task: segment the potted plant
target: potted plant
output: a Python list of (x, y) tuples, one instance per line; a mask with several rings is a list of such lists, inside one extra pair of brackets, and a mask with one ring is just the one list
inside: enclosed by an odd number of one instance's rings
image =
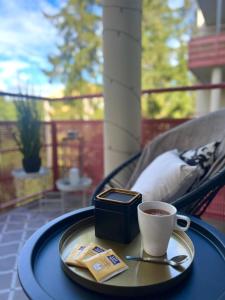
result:
[(15, 101), (15, 104), (17, 116), (17, 133), (13, 133), (14, 138), (19, 148), (19, 149), (23, 156), (22, 164), (25, 171), (28, 173), (38, 172), (41, 166), (40, 149), (41, 151), (41, 127), (40, 116), (38, 111), (37, 104), (34, 100), (30, 99), (20, 99)]

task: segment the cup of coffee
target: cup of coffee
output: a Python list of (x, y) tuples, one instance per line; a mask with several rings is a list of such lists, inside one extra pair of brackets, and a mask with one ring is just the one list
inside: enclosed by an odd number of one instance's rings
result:
[[(154, 201), (149, 202), (144, 202), (138, 205), (138, 221), (143, 244), (143, 248), (146, 253), (153, 256), (162, 256), (166, 253), (169, 241), (172, 234), (173, 230), (185, 231), (189, 228), (190, 224), (190, 220), (187, 216), (179, 215), (177, 213), (177, 209), (172, 205), (164, 202)], [(178, 220), (182, 220), (186, 222), (184, 226), (178, 225)]]

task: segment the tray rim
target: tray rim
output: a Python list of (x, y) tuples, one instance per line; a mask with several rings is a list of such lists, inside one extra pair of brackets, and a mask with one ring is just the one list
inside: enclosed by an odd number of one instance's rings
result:
[[(91, 216), (94, 212), (94, 206), (89, 207), (80, 209), (65, 214), (54, 219), (48, 223), (44, 225), (39, 229), (28, 239), (24, 245), (22, 250), (19, 256), (18, 263), (18, 274), (20, 282), (26, 295), (31, 299), (44, 299), (48, 300), (53, 299), (41, 286), (36, 278), (35, 274), (34, 265), (36, 257), (40, 248), (49, 237), (49, 234), (54, 234), (58, 230), (62, 231), (63, 226), (65, 229), (72, 225), (73, 220), (80, 220), (84, 217)], [(212, 226), (201, 220), (193, 216), (190, 216), (191, 220), (191, 225), (190, 229), (194, 231), (205, 239), (209, 241), (217, 251), (223, 259), (225, 264), (225, 235)]]
[(64, 261), (62, 257), (62, 249), (63, 245), (68, 239), (71, 234), (82, 226), (94, 225), (94, 214), (77, 222), (72, 225), (65, 230), (62, 234), (59, 241), (58, 246), (58, 253), (60, 257), (61, 262), (61, 266), (64, 272), (68, 275), (70, 279), (86, 288), (90, 290), (108, 295), (119, 296), (142, 296), (150, 294), (154, 294), (158, 292), (163, 292), (170, 288), (175, 286), (188, 276), (191, 271), (194, 258), (195, 254), (195, 248), (193, 243), (190, 237), (184, 232), (175, 231), (174, 235), (180, 236), (180, 239), (182, 239), (182, 235), (186, 240), (186, 245), (188, 241), (190, 243), (189, 247), (194, 248), (190, 250), (192, 258), (190, 265), (181, 273), (174, 277), (168, 280), (151, 285), (129, 286), (110, 285), (104, 283), (100, 283), (94, 280), (90, 280), (86, 278), (81, 276), (72, 270)]

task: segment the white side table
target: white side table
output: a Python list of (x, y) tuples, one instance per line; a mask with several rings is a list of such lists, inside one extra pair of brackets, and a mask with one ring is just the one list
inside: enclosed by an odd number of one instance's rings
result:
[(68, 193), (73, 192), (82, 191), (82, 203), (83, 207), (85, 207), (86, 201), (86, 193), (87, 189), (91, 186), (92, 183), (92, 179), (88, 177), (82, 177), (76, 185), (72, 185), (69, 180), (68, 178), (63, 178), (59, 179), (56, 181), (56, 185), (61, 194), (63, 209), (64, 211), (64, 205), (65, 195)]

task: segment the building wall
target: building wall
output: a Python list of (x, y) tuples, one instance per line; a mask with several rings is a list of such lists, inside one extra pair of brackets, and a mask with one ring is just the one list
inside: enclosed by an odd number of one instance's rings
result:
[[(200, 116), (205, 114), (219, 109), (225, 106), (225, 91), (216, 89), (211, 91), (198, 91), (196, 94), (196, 115)], [(214, 84), (218, 83), (222, 83), (225, 75), (225, 65), (212, 65), (210, 61), (211, 54), (211, 50), (209, 50), (209, 66), (205, 66), (205, 75), (204, 72), (204, 67), (196, 67), (191, 70), (200, 84), (209, 83)], [(216, 35), (216, 25), (211, 26), (207, 26), (202, 13), (199, 8), (196, 15), (196, 25), (197, 29), (194, 38), (200, 40), (204, 36), (211, 36)], [(205, 51), (204, 53), (198, 58), (201, 59), (205, 55)], [(222, 30), (225, 28), (222, 24), (221, 29)], [(203, 43), (201, 47), (205, 46)], [(191, 55), (189, 54), (189, 60)], [(225, 52), (225, 46), (224, 49)]]

